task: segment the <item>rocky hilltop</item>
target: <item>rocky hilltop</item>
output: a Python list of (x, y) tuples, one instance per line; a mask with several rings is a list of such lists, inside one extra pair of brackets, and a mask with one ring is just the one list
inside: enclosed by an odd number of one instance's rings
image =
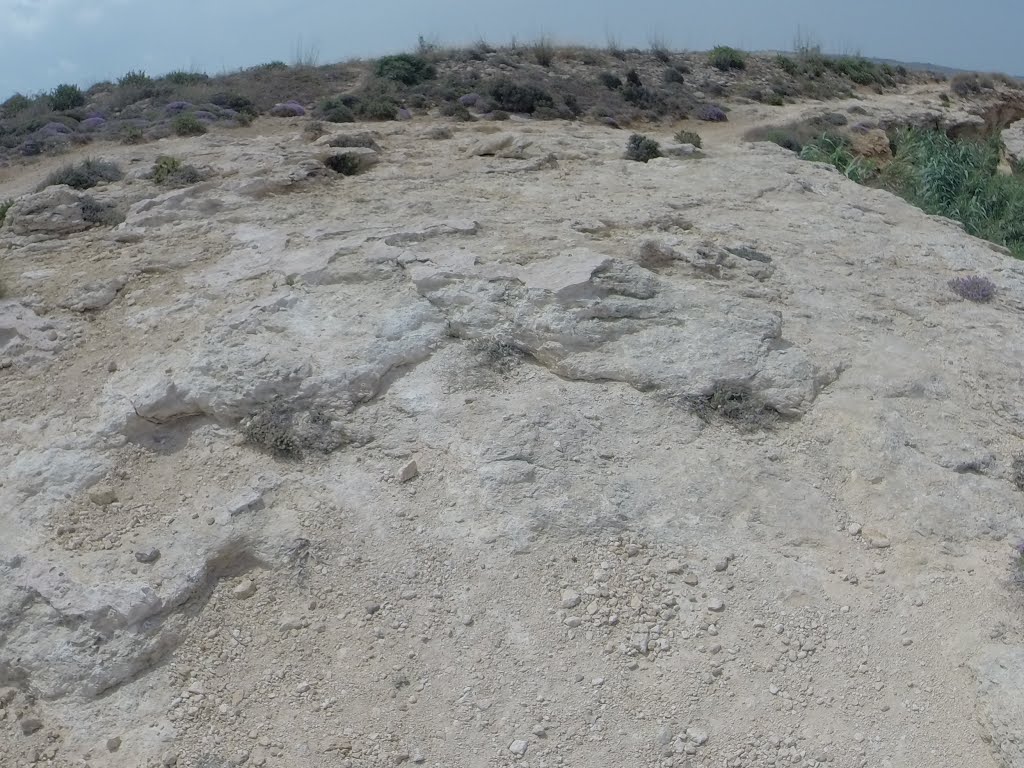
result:
[[(303, 117), (259, 118), (250, 127), (134, 145), (92, 145), (87, 154), (124, 168), (124, 175), (87, 191), (39, 184), (69, 156), (12, 165), (0, 177), (0, 197), (13, 200), (0, 233), (0, 531), (0, 764), (14, 766), (440, 766), (1017, 767), (1024, 765), (1024, 615), (1010, 555), (1023, 534), (1022, 501), (1024, 263), (960, 227), (769, 143), (744, 141), (747, 129), (824, 112), (884, 117), (930, 114), (938, 92), (924, 85), (822, 105), (735, 104), (726, 123), (699, 125), (704, 147), (673, 144), (674, 124), (647, 128), (667, 155), (640, 164), (623, 158), (627, 134), (606, 123), (527, 120), (454, 122), (437, 116), (348, 128), (336, 125), (312, 142)], [(172, 189), (153, 181), (160, 156), (186, 157), (199, 179)], [(980, 103), (942, 124), (1003, 126), (1017, 118)], [(968, 302), (948, 287), (961, 276), (991, 280), (992, 301)]]

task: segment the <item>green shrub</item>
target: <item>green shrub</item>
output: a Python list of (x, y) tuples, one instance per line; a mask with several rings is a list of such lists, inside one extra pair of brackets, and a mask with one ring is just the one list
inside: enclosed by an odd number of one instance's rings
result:
[(66, 165), (50, 174), (38, 188), (40, 190), (57, 185), (66, 185), (78, 190), (85, 190), (94, 187), (103, 182), (110, 182), (117, 181), (123, 178), (123, 173), (117, 164), (109, 161), (88, 158), (79, 163)]
[(20, 93), (16, 93), (0, 104), (0, 117), (7, 118), (12, 118), (27, 109), (33, 104), (32, 100)]
[(698, 133), (684, 129), (677, 132), (674, 137), (676, 142), (682, 144), (690, 144), (699, 149), (702, 147), (702, 139)]
[(533, 113), (539, 108), (545, 107), (554, 108), (554, 99), (549, 93), (531, 84), (517, 83), (505, 78), (501, 78), (491, 83), (489, 93), (498, 108), (513, 113)]
[(828, 163), (832, 165), (844, 175), (856, 182), (863, 182), (875, 175), (876, 169), (873, 165), (863, 158), (856, 155), (853, 151), (849, 140), (836, 134), (827, 133), (812, 142), (804, 146), (800, 152), (800, 157), (805, 160)]
[(183, 137), (203, 135), (208, 131), (207, 126), (194, 115), (190, 113), (184, 113), (175, 118), (172, 124), (172, 129), (175, 134)]
[(535, 61), (540, 65), (547, 68), (551, 66), (555, 58), (555, 48), (550, 38), (546, 37), (542, 37), (531, 45), (530, 48)]
[(238, 93), (232, 92), (218, 92), (209, 97), (209, 102), (215, 105), (226, 109), (230, 109), (240, 114), (255, 118), (259, 115), (259, 111), (254, 102), (249, 98)]
[(84, 106), (86, 102), (85, 96), (81, 90), (77, 85), (69, 84), (61, 84), (54, 89), (49, 95), (51, 106), (54, 111), (65, 111), (79, 107)]
[(14, 199), (8, 199), (6, 200), (0, 201), (0, 227), (2, 227), (6, 217), (7, 213), (14, 204)]
[(333, 123), (347, 123), (355, 121), (355, 113), (342, 97), (334, 97), (322, 100), (319, 105), (317, 112), (322, 119)]
[(328, 157), (324, 162), (327, 167), (341, 175), (348, 176), (357, 175), (362, 169), (362, 164), (357, 156), (352, 154), (336, 154)]
[(397, 119), (398, 104), (393, 100), (384, 96), (376, 96), (360, 102), (358, 106), (358, 112), (359, 116), (365, 119), (373, 121), (385, 121)]
[(667, 84), (681, 84), (685, 82), (684, 75), (677, 69), (673, 67), (669, 67), (663, 71), (663, 81)]
[(439, 112), (442, 116), (455, 118), (456, 120), (466, 122), (472, 120), (471, 114), (465, 106), (458, 102), (445, 102), (439, 107)]
[(80, 202), (83, 220), (91, 224), (99, 226), (115, 226), (124, 221), (124, 216), (115, 205), (98, 201), (91, 197), (85, 197)]
[(709, 54), (709, 64), (722, 71), (727, 71), (732, 69), (741, 70), (746, 68), (746, 55), (742, 52), (736, 49), (726, 46), (717, 46)]
[(209, 80), (209, 76), (203, 73), (197, 72), (190, 72), (178, 70), (167, 73), (161, 79), (172, 84), (181, 86), (201, 84)]
[(803, 144), (797, 136), (793, 132), (778, 128), (774, 128), (768, 130), (763, 140), (769, 141), (779, 146), (799, 154), (803, 148)]
[(123, 87), (147, 87), (152, 85), (153, 81), (144, 71), (131, 70), (118, 79), (118, 86)]
[(797, 61), (788, 56), (780, 54), (776, 57), (775, 61), (776, 65), (789, 75), (794, 76), (798, 74), (800, 67)]
[(193, 166), (185, 163), (173, 156), (163, 155), (157, 157), (150, 174), (153, 181), (158, 184), (177, 187), (186, 186), (200, 182), (205, 178), (204, 174)]
[(401, 54), (392, 56), (387, 56), (378, 60), (375, 67), (375, 72), (378, 77), (399, 82), (411, 86), (418, 84), (436, 77), (436, 71), (432, 65), (422, 57), (412, 54)]
[(629, 137), (627, 144), (626, 153), (627, 159), (639, 162), (646, 163), (650, 160), (661, 156), (660, 145), (654, 140), (640, 134), (634, 134)]
[(121, 130), (120, 135), (121, 143), (127, 145), (135, 145), (145, 143), (145, 134), (143, 130), (136, 126), (127, 126)]

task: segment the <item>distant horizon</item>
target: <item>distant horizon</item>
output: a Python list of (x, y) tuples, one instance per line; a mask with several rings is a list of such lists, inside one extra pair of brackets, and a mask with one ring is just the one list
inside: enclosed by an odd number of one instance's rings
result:
[(447, 47), (463, 47), (481, 39), (501, 48), (514, 39), (525, 44), (546, 36), (557, 44), (607, 48), (610, 38), (623, 48), (649, 49), (654, 40), (675, 51), (707, 51), (719, 43), (750, 51), (788, 50), (799, 40), (815, 43), (832, 55), (853, 54), (955, 70), (1000, 72), (1024, 76), (1024, 48), (1018, 44), (1019, 31), (1024, 25), (1024, 4), (1007, 0), (977, 0), (968, 8), (956, 0), (933, 0), (922, 14), (919, 0), (863, 0), (855, 7), (830, 7), (815, 0), (778, 0), (769, 8), (760, 0), (732, 0), (726, 12), (679, 0), (631, 0), (629, 4), (607, 0), (521, 0), (515, 5), (484, 0), (446, 0), (435, 5), (418, 0), (385, 0), (369, 6), (350, 7), (318, 0), (263, 0), (255, 4), (238, 0), (178, 0), (173, 4), (133, 0), (0, 0), (0, 95), (45, 93), (63, 82), (87, 87), (140, 69), (155, 77), (174, 70), (202, 71), (215, 76), (279, 59), (289, 64), (315, 51), (324, 64), (414, 50), (418, 36)]
[[(130, 72), (143, 72), (154, 79), (179, 71), (191, 72), (216, 77), (239, 73), (268, 63), (280, 61), (289, 66), (305, 66), (320, 67), (368, 60), (399, 53), (415, 53), (419, 49), (417, 44), (403, 48), (389, 49), (373, 55), (355, 56), (323, 60), (315, 47), (304, 48), (300, 45), (288, 58), (261, 57), (234, 67), (211, 71), (195, 65), (150, 71), (141, 67), (129, 68), (113, 76), (65, 79), (37, 89), (18, 89), (5, 93), (0, 90), (0, 103), (16, 94), (34, 97), (48, 93), (60, 84), (72, 84), (86, 90), (98, 84), (107, 82), (116, 83), (120, 77)], [(881, 62), (888, 62), (926, 70), (930, 68), (938, 72), (975, 72), (996, 74), (1002, 70), (965, 68), (934, 62), (905, 60), (896, 57), (879, 55), (868, 56), (856, 51), (832, 51), (821, 48), (820, 53), (828, 57), (860, 57)], [(518, 47), (527, 47), (542, 38), (528, 40), (510, 40), (504, 43), (488, 41), (453, 43), (427, 41), (429, 45), (436, 46), (441, 50), (459, 50), (469, 48), (480, 42), (485, 42), (496, 50)], [(559, 49), (582, 48), (593, 50), (609, 50), (610, 43), (601, 44), (567, 41), (555, 41), (554, 46)], [(751, 55), (784, 55), (799, 56), (801, 52), (790, 48), (762, 48), (758, 49), (740, 49)], [(690, 54), (694, 55), (705, 54), (712, 49), (679, 49), (668, 47), (670, 53), (682, 55)], [(649, 43), (641, 46), (621, 45), (622, 50), (645, 52), (652, 48)], [(1012, 77), (1024, 80), (1024, 75), (1007, 72)]]

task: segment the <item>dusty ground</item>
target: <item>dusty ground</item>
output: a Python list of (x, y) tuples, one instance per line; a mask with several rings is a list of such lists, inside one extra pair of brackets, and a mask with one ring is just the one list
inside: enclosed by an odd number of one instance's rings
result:
[[(1011, 463), (1024, 434), (1021, 380), (1024, 265), (885, 193), (862, 187), (774, 146), (741, 142), (749, 126), (822, 108), (745, 106), (721, 126), (700, 126), (706, 153), (639, 164), (621, 159), (627, 133), (594, 126), (513, 121), (499, 128), (521, 142), (506, 158), (473, 154), (495, 126), (451, 124), (452, 138), (430, 139), (431, 121), (376, 125), (381, 163), (360, 176), (303, 178), (313, 153), (299, 120), (261, 121), (246, 131), (91, 150), (128, 168), (128, 178), (96, 193), (129, 209), (126, 224), (53, 239), (2, 231), (0, 278), (6, 289), (1, 372), (0, 613), (0, 764), (97, 766), (484, 766), (812, 766), (910, 768), (1021, 766), (1021, 593), (1008, 583), (1010, 547), (1024, 532)], [(271, 400), (325, 414), (346, 445), (285, 460), (244, 442), (238, 421)], [(687, 404), (721, 380), (742, 381), (786, 416), (754, 432), (699, 418)], [(210, 182), (168, 193), (138, 176), (168, 152), (212, 171)], [(945, 285), (953, 275), (979, 273), (1000, 286), (991, 305), (959, 301)], [(60, 158), (3, 173), (0, 198), (29, 194)], [(675, 126), (647, 132), (667, 143)]]

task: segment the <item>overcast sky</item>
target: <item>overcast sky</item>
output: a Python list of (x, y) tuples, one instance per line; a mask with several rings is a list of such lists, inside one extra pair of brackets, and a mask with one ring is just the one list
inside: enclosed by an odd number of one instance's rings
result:
[(655, 35), (675, 48), (706, 49), (718, 43), (749, 49), (789, 49), (800, 26), (828, 50), (1024, 75), (1024, 2), (1017, 0), (733, 0), (726, 3), (700, 0), (371, 0), (364, 2), (291, 0), (0, 0), (0, 100), (15, 91), (36, 92), (66, 81), (87, 85), (139, 68), (155, 75), (174, 69), (198, 69), (213, 73), (273, 60), (293, 61), (298, 51), (316, 50), (322, 63), (413, 48), (419, 35), (445, 43), (463, 43), (482, 38), (496, 44), (548, 35), (557, 40), (605, 45), (610, 34), (623, 46), (646, 46)]

